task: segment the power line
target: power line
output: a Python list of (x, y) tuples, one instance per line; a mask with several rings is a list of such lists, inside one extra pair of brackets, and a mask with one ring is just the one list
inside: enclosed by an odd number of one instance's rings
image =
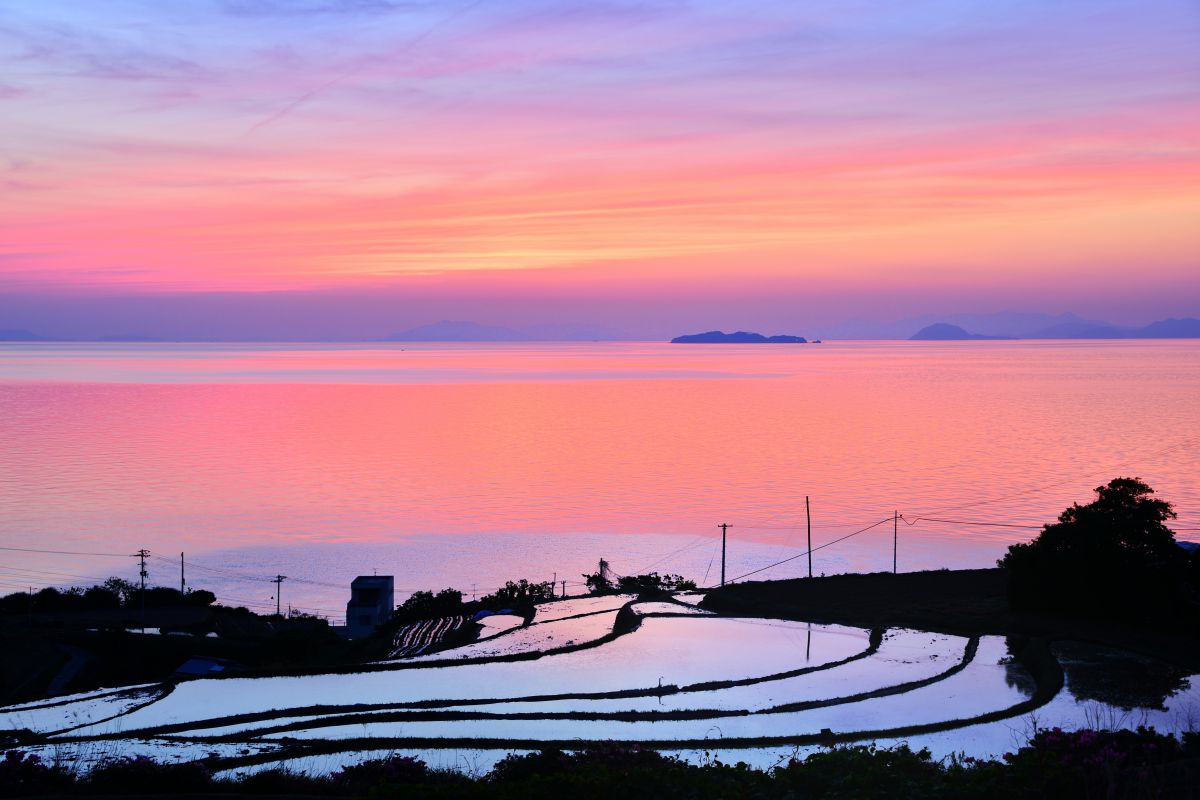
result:
[(82, 580), (89, 580), (101, 582), (109, 579), (91, 576), (72, 574), (10, 566), (0, 565), (0, 571), (5, 571), (34, 574), (48, 576), (64, 577)]
[(701, 584), (706, 583), (713, 564), (715, 560), (719, 547), (719, 542), (714, 544), (714, 550), (707, 567), (703, 578)]
[(701, 534), (686, 545), (675, 550), (650, 564), (638, 571), (639, 574), (645, 574), (652, 568), (686, 551), (694, 548), (704, 543), (709, 538), (709, 534)]
[[(777, 526), (755, 525), (738, 525), (739, 528), (745, 530), (770, 530), (793, 531), (807, 531), (807, 525), (799, 524), (801, 525)], [(832, 528), (848, 528), (857, 526), (861, 523), (822, 523), (812, 527), (816, 530), (822, 530)]]
[[(191, 561), (184, 561), (187, 567), (205, 571), (235, 579), (258, 583), (273, 582), (274, 577), (250, 575), (225, 568), (208, 566)], [(292, 582), (329, 588), (344, 589), (345, 585), (303, 578), (289, 578)], [(178, 563), (175, 559), (158, 556), (151, 556), (163, 562), (174, 565)]]
[(1040, 530), (1045, 526), (1037, 525), (997, 522), (943, 519), (939, 518), (921, 516), (912, 518), (911, 522), (905, 515), (899, 516), (911, 526), (923, 521), (928, 522), (985, 527), (999, 527)]
[(130, 554), (126, 553), (94, 552), (53, 550), (45, 549), (22, 548), (7, 546), (0, 546), (0, 550), (9, 551), (34, 553), (49, 554), (77, 555), (128, 558)]
[(888, 521), (893, 521), (894, 516), (888, 516), (881, 520), (865, 527), (852, 533), (792, 556), (736, 577), (728, 581), (731, 583), (741, 579), (767, 570), (805, 556), (810, 552), (815, 552), (822, 549), (868, 531), (883, 524)]

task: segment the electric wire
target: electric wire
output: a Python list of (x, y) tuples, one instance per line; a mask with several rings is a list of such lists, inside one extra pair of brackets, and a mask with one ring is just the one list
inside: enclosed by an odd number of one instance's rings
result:
[(732, 583), (752, 575), (757, 574), (805, 556), (812, 552), (816, 552), (832, 545), (866, 532), (887, 522), (894, 520), (894, 516), (889, 516), (881, 520), (847, 535), (781, 560), (738, 576), (727, 581), (727, 583)]

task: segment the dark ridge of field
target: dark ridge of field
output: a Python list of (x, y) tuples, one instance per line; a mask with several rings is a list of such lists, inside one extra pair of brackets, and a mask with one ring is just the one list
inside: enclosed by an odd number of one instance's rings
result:
[(1194, 633), (1172, 628), (1173, 620), (1162, 619), (1161, 625), (1139, 625), (1074, 616), (1012, 612), (1008, 606), (1005, 572), (999, 569), (945, 570), (895, 574), (887, 573), (852, 574), (813, 578), (737, 583), (709, 591), (701, 606), (720, 613), (764, 616), (866, 627), (902, 627), (961, 635), (995, 634), (1082, 641), (1121, 649), (1162, 660), (1193, 671), (1200, 671), (1200, 639)]

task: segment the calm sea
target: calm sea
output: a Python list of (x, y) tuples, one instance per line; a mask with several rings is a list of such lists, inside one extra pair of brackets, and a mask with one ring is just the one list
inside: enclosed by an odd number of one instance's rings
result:
[[(810, 496), (815, 573), (891, 569), (895, 512), (900, 570), (991, 565), (1009, 543), (1032, 537), (1037, 526), (1115, 475), (1140, 475), (1178, 507), (1183, 538), (1200, 539), (1200, 342), (1111, 342), (830, 343), (800, 346), (696, 346), (649, 344), (391, 345), (0, 345), (0, 546), (58, 553), (0, 550), (0, 591), (137, 574), (130, 552), (148, 548), (152, 582), (178, 585), (180, 552), (186, 553), (191, 586), (215, 588), (226, 600), (273, 608), (273, 575), (284, 574), (283, 603), (339, 616), (349, 580), (357, 574), (395, 574), (400, 590), (452, 586), (482, 593), (514, 577), (576, 581), (603, 556), (617, 573), (669, 570), (709, 583), (719, 580), (719, 523), (729, 523), (729, 578), (805, 551), (805, 496)], [(803, 556), (760, 574), (788, 578), (807, 572)], [(834, 541), (885, 518), (887, 522), (839, 543)]]

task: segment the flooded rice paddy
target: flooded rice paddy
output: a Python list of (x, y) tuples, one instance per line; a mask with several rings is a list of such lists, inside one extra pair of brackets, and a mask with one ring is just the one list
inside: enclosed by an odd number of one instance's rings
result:
[[(868, 630), (785, 620), (720, 616), (671, 600), (639, 602), (627, 595), (557, 601), (539, 606), (532, 618), (491, 619), (475, 642), (413, 658), (364, 665), (363, 671), (293, 676), (211, 678), (88, 693), (0, 709), (0, 728), (27, 729), (49, 738), (30, 749), (83, 766), (119, 755), (145, 754), (164, 761), (207, 759), (217, 770), (248, 771), (282, 764), (302, 772), (329, 772), (364, 759), (395, 753), (419, 756), (432, 765), (484, 773), (505, 753), (615, 739), (644, 744), (694, 761), (715, 757), (762, 767), (835, 743), (871, 742), (929, 747), (935, 755), (995, 756), (1018, 746), (1037, 728), (1154, 726), (1165, 733), (1191, 730), (1200, 719), (1200, 676), (1184, 675), (1129, 655), (1061, 642), (1048, 651), (1052, 668), (1032, 669), (1019, 658), (1014, 644), (999, 636), (964, 637), (904, 629)], [(677, 598), (695, 604), (699, 596)]]

